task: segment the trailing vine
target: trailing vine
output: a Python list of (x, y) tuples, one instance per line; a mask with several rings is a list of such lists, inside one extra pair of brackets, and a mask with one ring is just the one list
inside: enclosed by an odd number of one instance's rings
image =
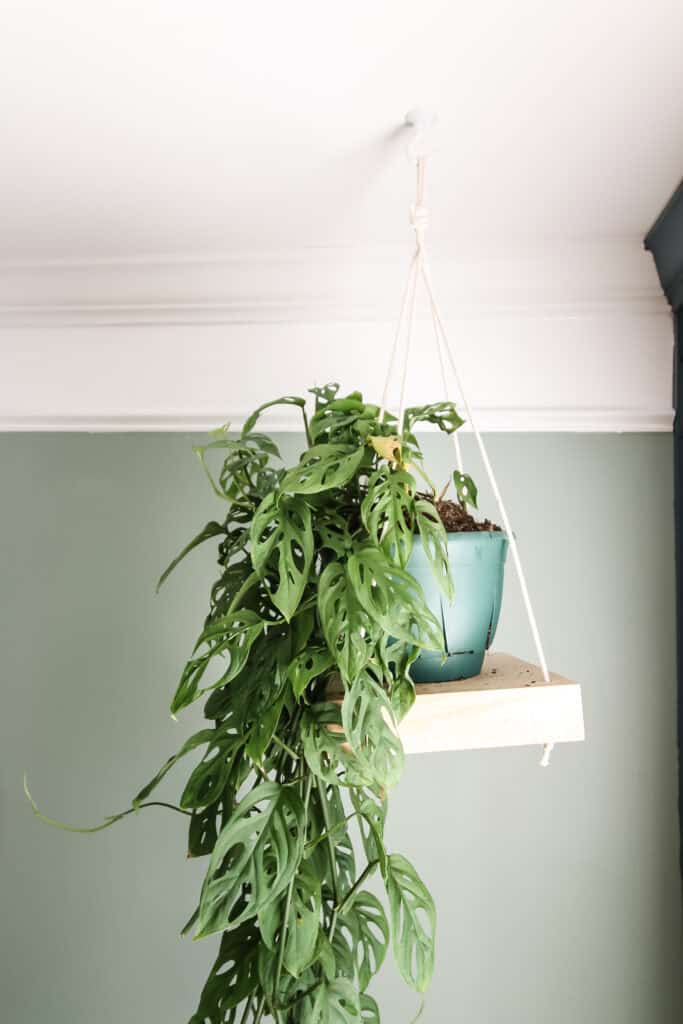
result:
[[(224, 517), (210, 521), (165, 570), (159, 586), (186, 555), (205, 542), (217, 539), (219, 575), (211, 588), (208, 614), (170, 705), (174, 716), (204, 697), (207, 726), (190, 737), (133, 800), (131, 810), (157, 804), (148, 799), (181, 757), (204, 749), (175, 808), (189, 816), (188, 854), (209, 859), (198, 905), (182, 932), (197, 936), (221, 935), (218, 953), (189, 1024), (346, 1024), (379, 1022), (379, 1008), (367, 989), (391, 945), (402, 978), (420, 993), (429, 986), (434, 964), (435, 906), (412, 863), (384, 846), (387, 792), (400, 779), (404, 756), (395, 726), (410, 709), (415, 695), (408, 669), (421, 648), (440, 649), (443, 633), (407, 567), (415, 535), (420, 536), (438, 585), (450, 596), (446, 535), (435, 506), (436, 491), (425, 472), (413, 427), (424, 420), (451, 434), (462, 422), (454, 406), (446, 402), (407, 410), (399, 432), (395, 418), (364, 402), (359, 391), (339, 399), (337, 384), (311, 389), (315, 406), (309, 422), (304, 398), (286, 397), (259, 407), (236, 438), (223, 427), (197, 453), (215, 493), (227, 506)], [(296, 466), (283, 468), (275, 441), (254, 429), (262, 412), (276, 403), (300, 407), (308, 444)], [(476, 503), (476, 488), (470, 478), (455, 474), (457, 495)], [(384, 884), (389, 909), (365, 884), (377, 872)], [(107, 818), (104, 828), (131, 812)]]

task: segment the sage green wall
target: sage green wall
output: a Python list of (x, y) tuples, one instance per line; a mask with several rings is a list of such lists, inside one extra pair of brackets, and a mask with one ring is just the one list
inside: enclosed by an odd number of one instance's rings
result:
[[(403, 783), (391, 798), (389, 844), (415, 861), (434, 892), (439, 909), (438, 964), (423, 1020), (426, 1024), (679, 1024), (682, 1018), (680, 897), (676, 824), (672, 450), (669, 436), (497, 435), (489, 443), (524, 554), (551, 665), (583, 683), (588, 741), (556, 749), (550, 770), (538, 769), (539, 750), (529, 748), (431, 755), (409, 759)], [(0, 437), (2, 652), (0, 855), (1, 890), (0, 1019), (10, 1024), (185, 1024), (210, 962), (214, 941), (179, 940), (177, 931), (193, 909), (203, 864), (185, 862), (184, 819), (157, 809), (89, 838), (48, 829), (34, 820), (20, 790), (23, 769), (42, 808), (59, 818), (90, 824), (119, 809), (193, 728), (192, 713), (174, 725), (167, 712), (169, 698), (202, 618), (213, 558), (202, 551), (155, 598), (153, 582), (169, 558), (216, 509), (184, 435), (23, 436)], [(497, 647), (525, 656), (533, 655), (513, 573), (509, 574)], [(407, 1024), (419, 1002), (388, 968), (375, 986), (388, 1024)], [(429, 436), (424, 442), (438, 478), (445, 477), (451, 451), (443, 438)], [(176, 796), (182, 769), (165, 791)], [(284, 437), (283, 446), (291, 455), (297, 438)]]

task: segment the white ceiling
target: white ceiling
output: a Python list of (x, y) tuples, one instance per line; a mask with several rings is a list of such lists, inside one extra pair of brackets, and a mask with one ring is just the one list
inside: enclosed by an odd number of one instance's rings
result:
[(258, 2), (147, 0), (115, 3), (91, 0), (3, 0), (0, 39), (0, 261), (9, 262), (224, 253), (309, 246), (366, 245), (404, 240), (413, 179), (398, 126), (406, 109), (422, 103), (437, 108), (441, 123), (428, 187), (436, 240), (509, 244), (518, 238), (640, 238), (676, 185), (683, 165), (683, 59), (683, 5), (680, 0), (489, 0), (485, 3), (381, 0)]

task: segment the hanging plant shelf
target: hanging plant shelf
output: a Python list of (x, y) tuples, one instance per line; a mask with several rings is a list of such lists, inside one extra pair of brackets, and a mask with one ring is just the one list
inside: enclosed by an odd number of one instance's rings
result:
[(416, 702), (398, 729), (407, 754), (455, 750), (462, 750), (582, 741), (585, 737), (580, 684), (553, 673), (545, 682), (542, 671), (536, 666), (505, 653), (490, 653), (486, 657), (481, 674), (461, 681), (416, 684)]

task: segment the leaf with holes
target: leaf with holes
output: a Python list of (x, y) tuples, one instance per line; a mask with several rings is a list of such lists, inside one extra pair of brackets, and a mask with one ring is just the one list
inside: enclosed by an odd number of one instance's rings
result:
[(369, 443), (380, 458), (385, 459), (393, 464), (399, 463), (402, 459), (401, 447), (401, 439), (396, 435), (391, 435), (383, 436), (369, 436), (366, 441)]
[(358, 825), (364, 849), (368, 863), (377, 860), (383, 875), (385, 870), (387, 855), (384, 845), (384, 827), (388, 806), (386, 794), (383, 789), (375, 787), (362, 788), (358, 787), (350, 791), (352, 804), (358, 816)]
[(402, 744), (397, 732), (390, 703), (385, 693), (374, 681), (369, 672), (365, 671), (355, 679), (345, 694), (342, 706), (342, 726), (363, 775), (371, 779), (375, 785), (389, 788), (398, 782), (402, 774), (404, 761)]
[[(197, 937), (202, 937), (229, 927), (233, 928), (251, 918), (280, 895), (296, 872), (302, 858), (305, 816), (300, 798), (288, 787), (265, 780), (242, 800), (219, 835), (211, 857), (201, 894)], [(245, 891), (248, 895), (246, 906), (239, 907)]]
[(454, 597), (454, 590), (449, 563), (447, 534), (438, 512), (433, 502), (425, 499), (419, 499), (415, 504), (416, 521), (422, 544), (422, 548), (430, 566), (433, 578), (448, 600), (452, 601)]
[(321, 900), (320, 882), (310, 863), (304, 861), (294, 881), (286, 934), (283, 963), (286, 970), (296, 978), (315, 960), (320, 928)]
[(395, 679), (392, 686), (390, 700), (392, 709), (396, 722), (400, 723), (405, 717), (411, 709), (415, 702), (416, 696), (415, 685), (407, 674)]
[(306, 403), (305, 399), (297, 396), (286, 396), (269, 401), (258, 407), (247, 419), (244, 424), (242, 431), (242, 438), (250, 434), (258, 419), (264, 411), (274, 406), (281, 405), (286, 405), (298, 407), (304, 412)]
[[(201, 647), (207, 648), (204, 652), (190, 659), (185, 668), (170, 709), (173, 714), (188, 706), (205, 693), (234, 679), (245, 665), (253, 643), (263, 630), (264, 622), (255, 612), (245, 609), (227, 614), (212, 622), (204, 629), (197, 642), (195, 652)], [(229, 657), (228, 666), (218, 680), (200, 691), (200, 683), (212, 659), (218, 656), (225, 657)]]
[(399, 567), (392, 565), (380, 549), (368, 546), (356, 552), (348, 561), (348, 576), (358, 601), (369, 616), (392, 636), (432, 650), (443, 650), (443, 633), (440, 625), (428, 607), (421, 587), (412, 575)]
[(345, 918), (354, 917), (356, 922), (358, 939), (355, 952), (358, 981), (361, 992), (365, 990), (371, 979), (380, 969), (385, 957), (390, 937), (389, 925), (382, 905), (378, 898), (368, 891), (362, 890), (354, 896), (351, 905), (344, 915)]
[(209, 855), (214, 847), (218, 832), (217, 824), (218, 810), (218, 805), (214, 804), (193, 812), (190, 821), (188, 836), (188, 858), (195, 858)]
[(397, 965), (405, 981), (418, 991), (425, 991), (431, 979), (434, 963), (434, 939), (436, 923), (436, 912), (432, 897), (410, 862), (403, 855), (393, 854), (388, 858), (385, 874), (385, 882), (391, 910), (391, 927), (393, 939), (393, 950)]
[(362, 993), (360, 997), (360, 1013), (362, 1024), (380, 1024), (379, 1008), (377, 1003), (374, 998), (370, 996), (366, 993)]
[(313, 996), (303, 1001), (301, 1024), (360, 1024), (361, 1018), (360, 1013), (359, 994), (354, 985), (347, 979), (341, 977), (330, 983), (324, 982), (317, 990)]
[(281, 483), (282, 492), (293, 494), (313, 494), (323, 491), (344, 486), (357, 472), (365, 455), (365, 446), (355, 447), (349, 445), (327, 444), (319, 444), (308, 449), (302, 456), (299, 464), (286, 473)]
[(222, 1024), (226, 1021), (234, 1020), (231, 1012), (251, 994), (258, 984), (257, 965), (257, 955), (260, 935), (251, 922), (234, 930), (223, 932), (217, 958), (201, 993), (198, 1009), (188, 1024)]
[(335, 785), (347, 785), (370, 784), (372, 780), (362, 774), (361, 767), (354, 756), (341, 725), (341, 712), (339, 706), (333, 703), (321, 703), (314, 704), (304, 712), (301, 722), (301, 733), (304, 757), (309, 768), (316, 776)]
[(461, 502), (465, 503), (477, 508), (477, 501), (478, 491), (474, 482), (470, 476), (456, 470), (453, 474), (453, 479), (457, 495)]
[(368, 482), (367, 493), (361, 505), (362, 520), (375, 546), (382, 549), (390, 560), (405, 568), (411, 553), (413, 544), (413, 532), (415, 484), (414, 478), (403, 470), (393, 471), (386, 466), (372, 474)]
[(344, 679), (351, 680), (357, 677), (372, 656), (376, 642), (377, 630), (372, 620), (357, 598), (344, 565), (333, 561), (324, 570), (320, 577), (318, 587), (318, 609), (320, 620), (327, 645), (337, 664)]
[(274, 561), (278, 580), (276, 588), (270, 592), (271, 601), (281, 612), (287, 621), (291, 620), (301, 600), (313, 561), (314, 543), (310, 510), (301, 497), (283, 497), (278, 501), (273, 493), (262, 502), (254, 516), (251, 530), (252, 562), (257, 573), (263, 578), (267, 573), (270, 565), (271, 554), (275, 556)]
[(403, 433), (411, 433), (415, 424), (419, 422), (428, 422), (434, 424), (443, 432), (452, 434), (463, 425), (464, 421), (457, 412), (455, 404), (449, 401), (443, 401), (422, 406), (409, 408), (405, 410), (403, 425)]
[(195, 768), (190, 776), (180, 799), (180, 807), (187, 809), (200, 809), (210, 805), (220, 798), (230, 775), (234, 758), (240, 750), (244, 741), (238, 737), (226, 737), (217, 731), (217, 737), (211, 745), (204, 758)]
[(291, 661), (287, 671), (294, 695), (298, 699), (304, 695), (306, 688), (310, 682), (329, 670), (334, 665), (334, 660), (329, 650), (310, 647), (298, 655)]

